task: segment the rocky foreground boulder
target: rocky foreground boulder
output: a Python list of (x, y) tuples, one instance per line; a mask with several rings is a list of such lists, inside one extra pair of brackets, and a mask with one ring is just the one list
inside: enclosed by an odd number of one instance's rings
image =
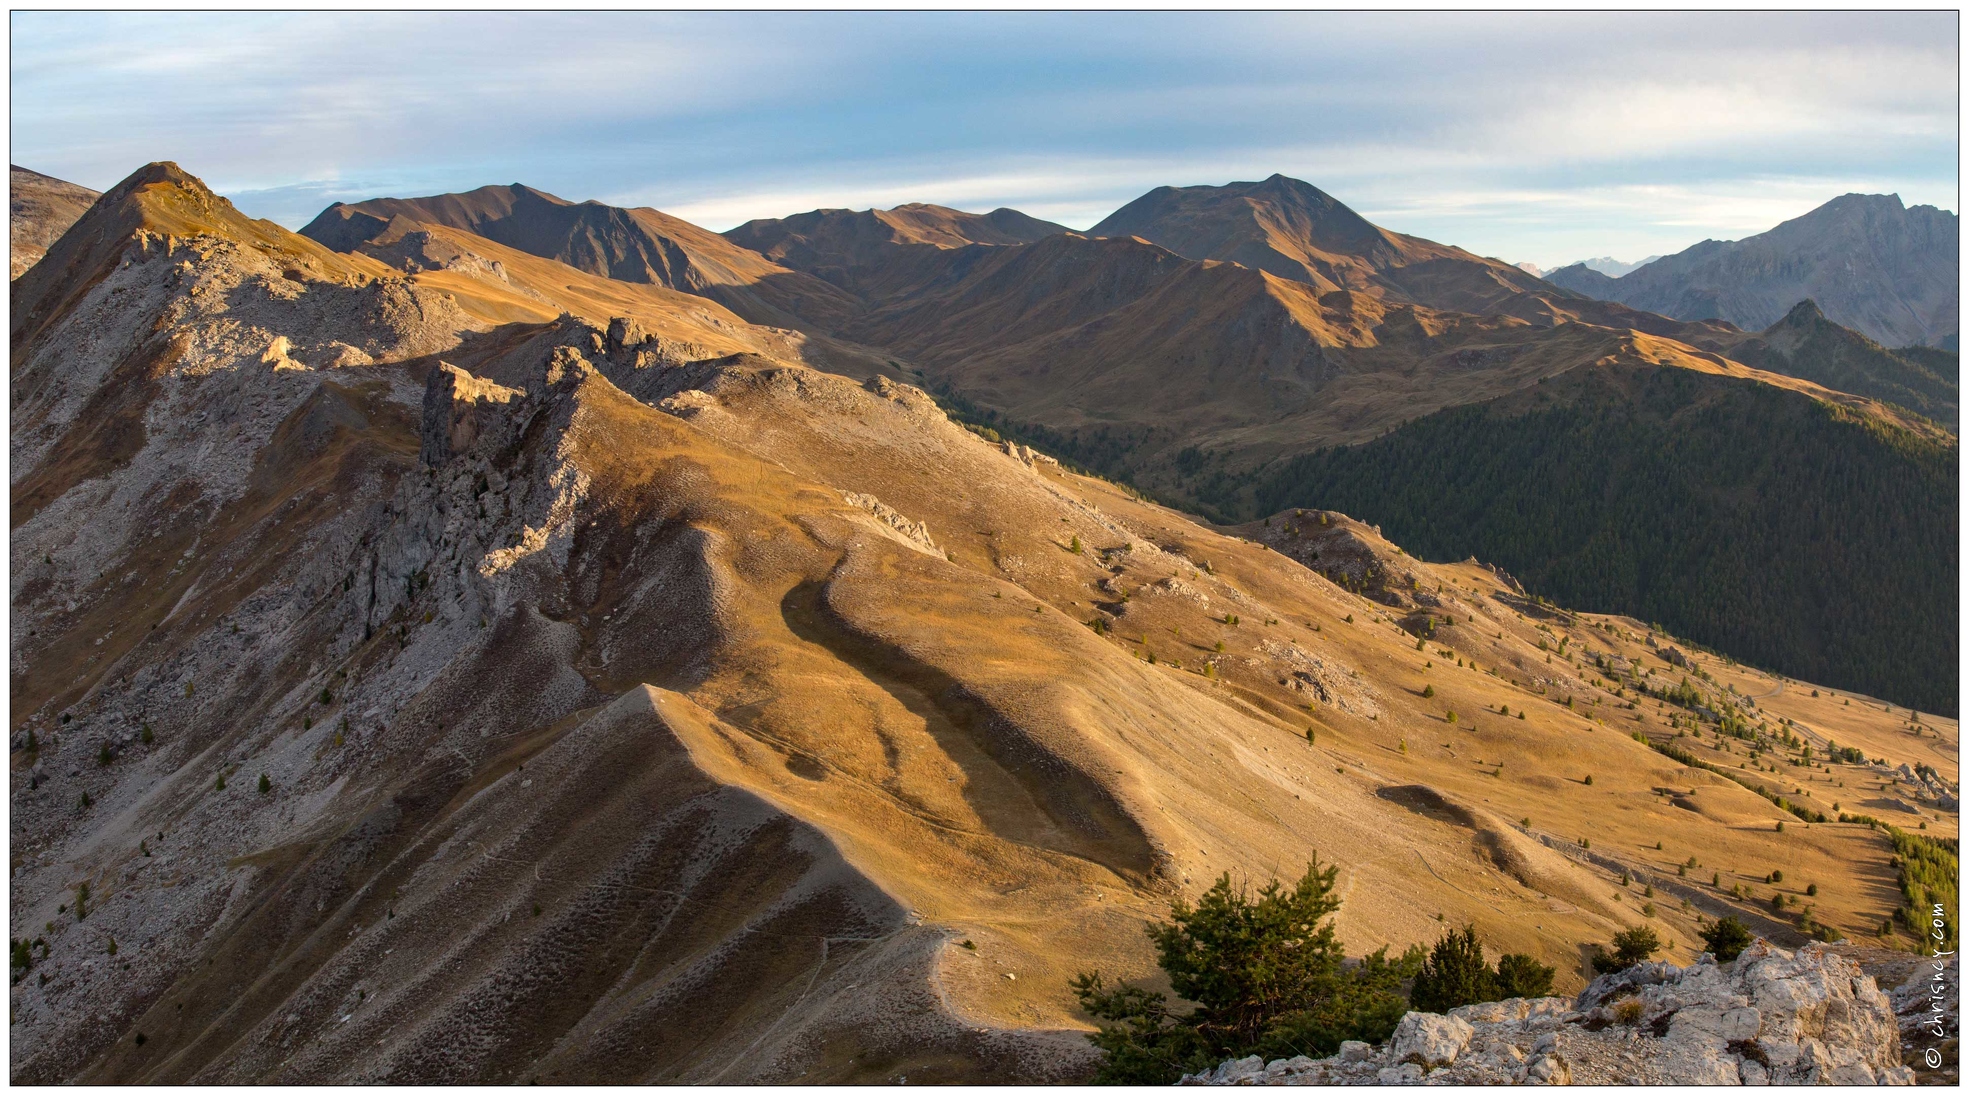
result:
[(1509, 1084), (1910, 1084), (1914, 1073), (1902, 1064), (1895, 1011), (1889, 999), (1854, 962), (1816, 943), (1794, 953), (1760, 942), (1725, 964), (1706, 954), (1688, 968), (1654, 961), (1598, 978), (1576, 998), (1517, 999), (1466, 1006), (1442, 1015), (1410, 1011), (1384, 1046), (1349, 1041), (1328, 1059), (1301, 1057), (1265, 1062), (1257, 1056), (1225, 1062), (1212, 1071), (1183, 1078), (1182, 1084), (1250, 1085)]

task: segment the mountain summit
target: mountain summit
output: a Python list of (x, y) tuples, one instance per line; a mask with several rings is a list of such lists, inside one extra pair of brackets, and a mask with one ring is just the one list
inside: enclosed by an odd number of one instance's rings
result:
[(1261, 182), (1238, 182), (1220, 186), (1160, 187), (1127, 204), (1088, 231), (1091, 236), (1137, 236), (1190, 258), (1231, 261), (1284, 278), (1311, 284), (1321, 293), (1340, 289), (1364, 291), (1391, 301), (1468, 312), (1483, 312), (1516, 294), (1550, 289), (1529, 273), (1498, 260), (1482, 258), (1464, 250), (1379, 228), (1330, 195), (1302, 181), (1277, 173)]
[(1018, 245), (1068, 231), (1064, 226), (1034, 218), (1014, 209), (1000, 208), (986, 214), (975, 214), (932, 204), (912, 203), (885, 210), (820, 209), (783, 218), (751, 220), (723, 234), (729, 240), (798, 269), (808, 269), (816, 265), (856, 265), (878, 260), (889, 247), (914, 245), (954, 248), (971, 244)]

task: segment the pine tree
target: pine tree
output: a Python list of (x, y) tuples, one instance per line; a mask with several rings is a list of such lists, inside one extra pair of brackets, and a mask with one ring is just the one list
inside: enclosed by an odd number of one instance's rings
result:
[(1442, 1013), (1463, 1005), (1499, 999), (1500, 987), (1496, 973), (1485, 961), (1472, 924), (1458, 930), (1451, 930), (1435, 944), (1410, 990), (1410, 1004), (1419, 1011)]

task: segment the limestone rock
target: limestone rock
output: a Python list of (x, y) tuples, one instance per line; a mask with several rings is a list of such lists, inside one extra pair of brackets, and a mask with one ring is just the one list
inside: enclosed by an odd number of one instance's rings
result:
[(520, 390), (497, 384), (441, 361), (432, 371), (426, 383), (420, 456), (424, 463), (434, 466), (442, 464), (453, 454), (469, 448), (491, 417), (523, 394)]
[(1392, 1052), (1397, 1062), (1413, 1062), (1428, 1068), (1450, 1065), (1469, 1042), (1474, 1030), (1471, 1025), (1458, 1017), (1411, 1011), (1401, 1019), (1392, 1038)]
[[(1900, 1034), (1893, 1002), (1850, 960), (1816, 943), (1792, 953), (1760, 941), (1727, 965), (1705, 955), (1689, 967), (1649, 962), (1596, 979), (1576, 998), (1518, 999), (1465, 1006), (1446, 1016), (1410, 1011), (1382, 1048), (1351, 1041), (1326, 1059), (1239, 1060), (1188, 1079), (1186, 1083), (1382, 1085), (1605, 1084), (1909, 1084), (1913, 1072), (1900, 1063)], [(1904, 992), (1903, 1011), (1913, 1017), (1925, 1009), (1931, 991), (1926, 981)], [(1613, 1006), (1632, 1001), (1641, 1004), (1639, 1015)]]

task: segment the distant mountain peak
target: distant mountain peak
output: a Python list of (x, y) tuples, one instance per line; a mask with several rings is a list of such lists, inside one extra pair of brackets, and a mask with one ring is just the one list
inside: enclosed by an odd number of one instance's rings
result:
[(1816, 301), (1826, 319), (1859, 332), (1885, 346), (1952, 346), (1958, 330), (1958, 217), (1931, 206), (1906, 207), (1898, 194), (1843, 194), (1761, 233), (1734, 241), (1707, 240), (1620, 277), (1603, 281), (1568, 267), (1546, 276), (1550, 282), (1574, 291), (1683, 320), (1721, 319), (1747, 330), (1761, 330), (1782, 319), (1804, 298)]
[(1322, 293), (1347, 290), (1385, 298), (1391, 303), (1409, 303), (1480, 314), (1523, 292), (1553, 292), (1520, 268), (1431, 241), (1395, 233), (1379, 227), (1335, 197), (1302, 180), (1276, 172), (1262, 181), (1180, 187), (1159, 187), (1130, 202), (1088, 231), (1091, 236), (1131, 236), (1150, 241), (1188, 258), (1232, 262), (1282, 278), (1309, 284)]

